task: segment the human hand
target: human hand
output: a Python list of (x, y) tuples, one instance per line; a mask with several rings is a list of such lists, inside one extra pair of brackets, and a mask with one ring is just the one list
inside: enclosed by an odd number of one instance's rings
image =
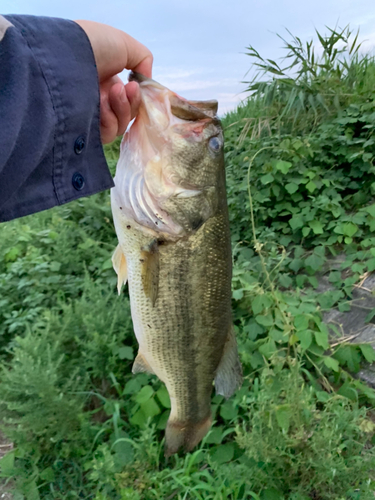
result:
[(126, 33), (110, 26), (92, 21), (80, 20), (75, 21), (86, 32), (92, 47), (99, 77), (100, 91), (101, 136), (103, 144), (111, 142), (119, 135), (124, 133), (129, 123), (137, 114), (140, 103), (139, 85), (135, 82), (129, 82), (125, 86), (117, 74), (125, 69), (134, 70), (148, 77), (152, 77), (152, 67), (153, 57), (150, 51), (143, 45)]

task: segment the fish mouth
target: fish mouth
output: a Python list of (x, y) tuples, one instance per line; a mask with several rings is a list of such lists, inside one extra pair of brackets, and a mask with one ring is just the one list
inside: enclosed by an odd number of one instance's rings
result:
[[(115, 177), (116, 191), (113, 196), (117, 195), (120, 200), (115, 202), (124, 209), (137, 223), (159, 235), (163, 234), (167, 239), (178, 238), (186, 234), (186, 230), (175, 220), (170, 208), (166, 208), (170, 199), (178, 199), (180, 207), (184, 204), (183, 198), (191, 198), (204, 196), (204, 191), (214, 186), (208, 185), (195, 185), (195, 178), (185, 179), (184, 172), (177, 171), (171, 159), (171, 152), (175, 143), (183, 144), (198, 143), (207, 139), (206, 127), (220, 122), (216, 115), (218, 106), (217, 101), (188, 101), (157, 82), (141, 74), (132, 72), (129, 76), (129, 81), (136, 81), (140, 86), (141, 102), (136, 119), (125, 135), (121, 144), (122, 158), (130, 158), (129, 166), (117, 172)], [(186, 204), (192, 205), (195, 200), (189, 200)]]
[(161, 91), (167, 91), (169, 95), (170, 113), (177, 118), (186, 121), (207, 121), (207, 123), (219, 123), (219, 119), (217, 117), (218, 105), (218, 101), (214, 100), (202, 101), (190, 101), (169, 90), (164, 86), (153, 80), (137, 72), (131, 72), (129, 75), (129, 81), (136, 81), (141, 87), (148, 86)]

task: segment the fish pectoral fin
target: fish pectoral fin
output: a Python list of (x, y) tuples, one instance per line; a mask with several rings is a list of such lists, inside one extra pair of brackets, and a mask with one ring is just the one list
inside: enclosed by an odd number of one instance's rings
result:
[(117, 285), (118, 293), (120, 296), (122, 286), (126, 284), (127, 280), (127, 264), (126, 259), (119, 243), (112, 256), (112, 261), (113, 267), (118, 276), (118, 280)]
[(138, 354), (133, 364), (132, 371), (133, 374), (141, 373), (145, 373), (146, 372), (154, 375), (154, 371), (141, 353), (138, 353)]
[(159, 282), (159, 257), (158, 244), (157, 240), (153, 240), (147, 247), (143, 247), (141, 251), (141, 256), (140, 260), (142, 264), (141, 269), (141, 275), (142, 283), (145, 294), (151, 301), (154, 307), (158, 294)]
[(242, 367), (239, 358), (237, 344), (234, 334), (233, 328), (232, 327), (227, 339), (222, 357), (216, 372), (215, 381), (215, 389), (217, 394), (229, 398), (242, 383)]

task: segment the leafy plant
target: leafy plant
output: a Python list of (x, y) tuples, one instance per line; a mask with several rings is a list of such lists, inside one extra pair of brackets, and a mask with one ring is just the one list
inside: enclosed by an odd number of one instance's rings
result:
[[(373, 90), (375, 82), (374, 59), (360, 54), (358, 38), (348, 28), (329, 30), (328, 36), (317, 34), (322, 46), (321, 51), (295, 37), (287, 44), (287, 65), (263, 59), (252, 46), (248, 51), (260, 71), (249, 84), (250, 97), (247, 102), (224, 119), (228, 198), (233, 247), (233, 314), (245, 376), (243, 385), (229, 401), (214, 395), (211, 406), (215, 424), (198, 449), (188, 455), (163, 458), (163, 433), (171, 406), (165, 386), (152, 375), (130, 373), (136, 349), (126, 292), (118, 298), (110, 257), (116, 242), (107, 192), (0, 226), (0, 404), (3, 428), (16, 447), (0, 461), (0, 477), (13, 481), (18, 500), (127, 500), (194, 500), (251, 500), (362, 499), (373, 498), (373, 419), (374, 391), (353, 376), (363, 361), (374, 362), (374, 351), (369, 344), (350, 344), (335, 327), (325, 325), (322, 313), (336, 307), (345, 312), (351, 307), (353, 287), (375, 270), (375, 202), (374, 153), (375, 105)], [(112, 173), (119, 153), (119, 141), (105, 148)], [(332, 287), (323, 293), (317, 287), (323, 275)], [(369, 309), (368, 322), (375, 312)]]

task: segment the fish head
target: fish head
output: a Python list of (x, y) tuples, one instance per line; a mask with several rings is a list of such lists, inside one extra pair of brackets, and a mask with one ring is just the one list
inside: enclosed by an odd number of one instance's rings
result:
[(158, 233), (163, 232), (172, 236), (180, 236), (197, 229), (214, 213), (219, 202), (218, 187), (225, 190), (223, 147), (223, 133), (220, 121), (217, 117), (217, 101), (188, 101), (157, 82), (132, 72), (129, 79), (140, 83), (141, 103), (137, 117), (130, 129), (125, 135), (122, 143), (120, 159), (115, 179), (115, 189), (123, 199), (122, 205), (132, 212), (132, 217), (141, 225)]

